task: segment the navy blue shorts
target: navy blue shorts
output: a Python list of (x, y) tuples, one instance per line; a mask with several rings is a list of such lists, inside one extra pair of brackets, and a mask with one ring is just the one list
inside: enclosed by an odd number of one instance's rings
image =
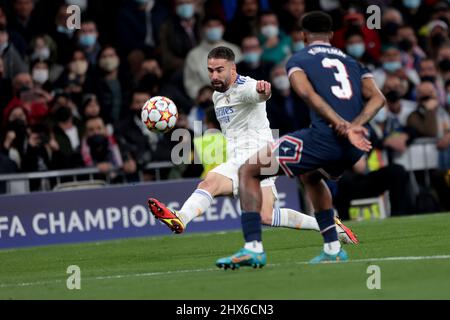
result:
[(362, 157), (364, 153), (355, 147), (346, 139), (337, 137), (333, 130), (319, 130), (315, 128), (307, 128), (284, 136), (274, 143), (272, 151), (285, 174), (291, 177), (295, 177), (308, 172), (317, 171), (321, 172), (327, 179), (338, 180), (345, 170), (350, 169)]

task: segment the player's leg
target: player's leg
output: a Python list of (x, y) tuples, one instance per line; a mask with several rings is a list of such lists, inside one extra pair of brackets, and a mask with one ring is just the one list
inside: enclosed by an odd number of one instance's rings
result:
[(302, 180), (304, 184), (315, 210), (315, 214), (324, 242), (323, 252), (318, 256), (310, 261), (313, 263), (317, 263), (329, 261), (344, 261), (348, 259), (346, 252), (341, 247), (341, 245), (338, 239), (338, 234), (336, 229), (336, 225), (331, 193), (328, 187), (322, 178), (322, 174), (316, 171), (302, 175)]
[(215, 196), (231, 195), (233, 190), (232, 180), (226, 176), (213, 172), (209, 172), (204, 180), (200, 182), (196, 189), (186, 201), (178, 212), (178, 215), (184, 224), (186, 226), (190, 221), (206, 212), (211, 205)]
[(150, 198), (148, 202), (149, 207), (153, 215), (168, 226), (174, 233), (182, 233), (190, 221), (196, 217), (202, 215), (211, 205), (214, 197), (224, 195), (230, 195), (233, 191), (233, 183), (231, 177), (224, 176), (228, 173), (226, 163), (216, 168), (218, 172), (221, 170), (225, 173), (221, 174), (216, 172), (209, 172), (204, 180), (200, 182), (196, 189), (186, 201), (178, 212), (168, 208), (162, 203), (156, 199)]
[(261, 218), (262, 224), (274, 227), (281, 227), (294, 229), (311, 230), (320, 231), (319, 227), (315, 218), (292, 209), (286, 208), (280, 208), (275, 205), (276, 200), (275, 185), (270, 186), (268, 180), (265, 187), (264, 183), (267, 179), (262, 182), (262, 201)]
[(244, 248), (231, 256), (217, 260), (216, 265), (221, 268), (237, 268), (241, 266), (263, 267), (266, 263), (266, 257), (262, 244), (261, 213), (263, 197), (260, 183), (263, 178), (278, 174), (278, 166), (272, 166), (277, 163), (272, 158), (272, 154), (270, 146), (259, 151), (258, 153), (248, 159), (239, 169), (239, 196), (242, 210), (241, 221), (245, 242)]

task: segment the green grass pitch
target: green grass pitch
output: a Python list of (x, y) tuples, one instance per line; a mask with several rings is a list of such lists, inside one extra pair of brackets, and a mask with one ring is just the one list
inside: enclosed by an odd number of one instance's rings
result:
[[(173, 235), (161, 237), (42, 247), (0, 251), (0, 299), (329, 299), (450, 299), (450, 214), (437, 214), (361, 222), (354, 222), (349, 224), (360, 237), (361, 245), (345, 247), (352, 261), (347, 263), (320, 265), (309, 265), (305, 262), (319, 253), (321, 246), (321, 236), (318, 232), (281, 229), (266, 229), (263, 234), (265, 249), (268, 255), (268, 265), (262, 269), (242, 268), (238, 270), (219, 270), (213, 265), (217, 258), (233, 253), (243, 245), (240, 231), (224, 233)], [(68, 290), (66, 286), (68, 265), (78, 265), (81, 270), (81, 290)], [(381, 271), (381, 289), (369, 290), (366, 285), (368, 277), (367, 268), (371, 265), (378, 265)]]

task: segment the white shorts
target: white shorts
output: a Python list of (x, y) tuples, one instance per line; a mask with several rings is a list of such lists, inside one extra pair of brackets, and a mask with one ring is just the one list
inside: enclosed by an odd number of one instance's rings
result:
[[(232, 158), (226, 162), (221, 164), (212, 170), (210, 171), (221, 175), (226, 177), (232, 180), (233, 192), (233, 197), (238, 197), (239, 185), (238, 171), (240, 167), (246, 160), (244, 157), (244, 159)], [(276, 201), (278, 198), (278, 196), (275, 184), (276, 177), (271, 177), (265, 179), (261, 181), (261, 188), (267, 187), (271, 187)]]

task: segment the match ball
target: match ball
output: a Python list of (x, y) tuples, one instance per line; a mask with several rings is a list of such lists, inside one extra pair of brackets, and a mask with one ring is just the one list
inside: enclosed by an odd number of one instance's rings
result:
[(170, 131), (175, 127), (178, 117), (178, 111), (176, 106), (174, 102), (170, 99), (166, 97), (162, 96), (155, 96), (150, 99), (146, 102), (142, 108), (141, 115), (142, 122), (144, 123), (149, 130), (153, 132), (166, 133)]

